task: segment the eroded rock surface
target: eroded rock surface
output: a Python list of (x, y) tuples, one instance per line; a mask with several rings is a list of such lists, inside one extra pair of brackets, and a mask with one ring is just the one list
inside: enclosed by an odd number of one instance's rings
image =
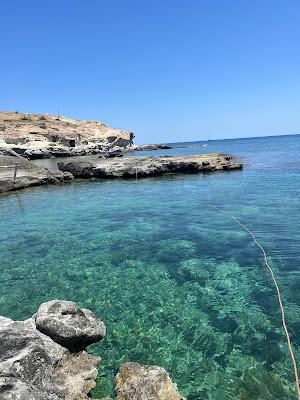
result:
[[(119, 129), (113, 128), (100, 121), (74, 119), (63, 116), (44, 114), (34, 114), (14, 112), (0, 112), (0, 141), (9, 146), (16, 146), (21, 149), (35, 150), (49, 150), (52, 154), (55, 150), (49, 148), (48, 144), (51, 143), (51, 147), (55, 149), (56, 146), (62, 149), (70, 146), (70, 139), (76, 146), (88, 144), (100, 143), (124, 147), (131, 145), (134, 137), (133, 133)], [(32, 157), (46, 157), (47, 153), (37, 153)]]
[(54, 364), (45, 347), (42, 340), (36, 330), (36, 329), (25, 323), (16, 321), (6, 325), (0, 328), (0, 376), (2, 383), (0, 387), (0, 398), (10, 398), (9, 395), (13, 396), (15, 392), (18, 396), (22, 395), (23, 391), (28, 392), (33, 399), (45, 397), (53, 400), (59, 399), (60, 393), (58, 389), (54, 386), (52, 380)]
[(97, 368), (101, 359), (91, 355), (84, 351), (73, 354), (67, 353), (59, 362), (55, 370), (55, 384), (64, 395), (64, 400), (82, 399), (82, 393), (88, 393), (96, 386), (95, 380), (98, 373)]
[(58, 343), (72, 351), (79, 351), (84, 349), (90, 344), (94, 343), (103, 339), (106, 333), (106, 329), (104, 323), (100, 320), (88, 309), (81, 309), (76, 303), (69, 301), (64, 301), (54, 300), (42, 304), (39, 308), (35, 317), (35, 321), (37, 329), (51, 338), (57, 343)]
[(133, 145), (127, 150), (130, 151), (152, 151), (166, 149), (171, 149), (175, 146), (165, 145), (167, 144), (148, 144), (144, 145)]
[(115, 178), (141, 178), (155, 176), (159, 176), (164, 174), (187, 173), (194, 173), (225, 170), (233, 170), (242, 168), (242, 164), (235, 161), (233, 156), (225, 154), (200, 154), (202, 155), (184, 156), (139, 157), (124, 157), (116, 159), (100, 159), (96, 160), (88, 157), (84, 160), (76, 160), (61, 162), (57, 163), (59, 168), (63, 172), (67, 171), (78, 178), (88, 178), (93, 177), (110, 179)]
[[(33, 317), (25, 321), (14, 321), (8, 318), (0, 317), (0, 400), (7, 400), (88, 400), (88, 393), (95, 385), (95, 380), (100, 359), (82, 351), (74, 354), (35, 327), (36, 316)], [(105, 329), (103, 322), (99, 320), (88, 310), (81, 309), (73, 302), (76, 315), (87, 315), (90, 333), (92, 321), (95, 321), (95, 330), (97, 331), (99, 324)], [(70, 302), (58, 301), (60, 308), (68, 310)], [(93, 339), (89, 335), (89, 343)], [(59, 323), (58, 317), (55, 322)]]
[(122, 365), (116, 377), (116, 399), (119, 400), (185, 400), (185, 398), (179, 394), (176, 385), (171, 380), (165, 369), (156, 366), (144, 365), (129, 362)]
[[(15, 155), (0, 155), (0, 193), (24, 188), (32, 186), (48, 184), (57, 184), (64, 181), (73, 179), (73, 175), (70, 173), (55, 173), (50, 171), (45, 168), (41, 168), (22, 157)], [(17, 167), (16, 174), (15, 171), (16, 166)]]

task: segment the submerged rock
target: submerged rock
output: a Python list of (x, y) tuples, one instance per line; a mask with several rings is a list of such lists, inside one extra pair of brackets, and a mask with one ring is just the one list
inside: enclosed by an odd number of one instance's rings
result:
[[(25, 321), (14, 321), (4, 317), (0, 317), (0, 399), (7, 400), (17, 399), (22, 400), (88, 400), (88, 393), (95, 385), (95, 380), (100, 359), (83, 351), (73, 354), (66, 348), (36, 328), (36, 315)], [(79, 318), (79, 322), (87, 321), (88, 327), (89, 343), (99, 340), (99, 335), (90, 333), (99, 331), (99, 324), (102, 328), (102, 334), (106, 332), (104, 324), (93, 315), (91, 311), (79, 308), (75, 303), (61, 301), (57, 301), (60, 310), (70, 310), (70, 303), (72, 305), (71, 310), (76, 310), (73, 325), (57, 317), (55, 319), (56, 326), (59, 332), (59, 324), (63, 324), (63, 329), (69, 329), (73, 326), (73, 336), (76, 335), (76, 322), (79, 314), (84, 319)], [(82, 325), (79, 329), (79, 337), (85, 330)], [(49, 305), (44, 307), (48, 309)], [(95, 323), (94, 328), (91, 326)]]
[(171, 380), (165, 369), (156, 366), (144, 365), (130, 362), (122, 365), (116, 377), (116, 399), (119, 400), (185, 400), (185, 398), (178, 393), (176, 385)]
[(41, 332), (52, 338), (55, 342), (60, 344), (70, 350), (75, 351), (83, 350), (89, 345), (103, 339), (106, 333), (106, 328), (103, 322), (96, 317), (89, 309), (81, 309), (77, 304), (70, 301), (64, 301), (54, 300), (42, 304), (37, 311), (35, 318), (36, 327)]

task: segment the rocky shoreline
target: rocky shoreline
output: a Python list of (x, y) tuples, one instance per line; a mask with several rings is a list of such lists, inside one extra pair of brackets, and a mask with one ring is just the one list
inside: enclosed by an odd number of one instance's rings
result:
[(0, 193), (21, 189), (32, 186), (51, 184), (58, 184), (73, 179), (73, 175), (69, 173), (59, 173), (52, 172), (45, 168), (41, 168), (24, 158), (12, 153), (9, 155), (0, 155)]
[[(23, 114), (16, 112), (0, 112), (0, 193), (21, 189), (32, 186), (50, 184), (59, 184), (77, 178), (98, 178), (105, 179), (124, 178), (122, 179), (152, 177), (167, 174), (210, 172), (224, 170), (234, 170), (242, 168), (242, 164), (235, 160), (233, 156), (225, 154), (202, 154), (190, 156), (159, 156), (139, 157), (127, 156), (129, 152), (167, 150), (175, 147), (164, 144), (137, 145), (133, 143), (134, 133), (112, 128), (99, 121), (90, 121), (76, 120), (61, 116), (53, 116), (46, 114)], [(58, 162), (59, 171), (55, 172), (36, 165), (31, 161), (45, 158), (70, 158), (70, 160)], [(182, 144), (176, 147), (193, 147), (204, 146), (199, 144), (190, 146)]]
[(189, 156), (129, 157), (120, 157), (107, 158), (102, 156), (96, 157), (87, 157), (58, 162), (59, 172), (53, 172), (45, 168), (41, 168), (25, 158), (20, 156), (12, 151), (1, 153), (0, 149), (0, 193), (21, 189), (32, 186), (51, 184), (58, 184), (77, 179), (87, 179), (91, 178), (110, 179), (120, 178), (125, 179), (133, 179), (159, 176), (167, 174), (198, 173), (241, 169), (244, 166), (232, 156), (227, 154), (205, 154)]
[[(80, 308), (76, 303), (62, 300), (53, 300), (42, 304), (32, 317), (24, 321), (14, 321), (5, 317), (0, 317), (0, 399), (7, 400), (89, 400), (91, 389), (95, 387), (95, 381), (101, 359), (86, 352), (86, 347), (103, 339), (106, 334), (106, 325), (89, 310)], [(121, 366), (115, 381), (116, 400), (186, 400), (178, 392), (176, 386), (162, 367), (143, 365), (133, 362), (127, 362)]]
[(124, 157), (116, 159), (96, 159), (76, 160), (60, 162), (58, 164), (59, 169), (64, 173), (69, 172), (76, 178), (92, 178), (92, 177), (105, 179), (122, 178), (126, 179), (133, 178), (141, 178), (159, 176), (166, 174), (191, 173), (210, 172), (224, 170), (234, 170), (242, 168), (242, 164), (236, 161), (233, 156), (226, 154), (213, 153), (211, 154), (206, 154), (187, 156), (171, 156), (149, 157)]

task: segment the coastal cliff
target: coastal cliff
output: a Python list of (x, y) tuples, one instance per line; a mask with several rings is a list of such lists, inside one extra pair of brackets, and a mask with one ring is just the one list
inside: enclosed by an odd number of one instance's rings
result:
[(47, 114), (35, 114), (12, 112), (0, 112), (0, 146), (16, 151), (17, 153), (25, 156), (30, 159), (58, 156), (93, 154), (93, 150), (107, 150), (113, 148), (119, 148), (124, 149), (133, 143), (134, 133), (113, 128), (99, 121), (73, 119), (63, 116), (55, 116)]

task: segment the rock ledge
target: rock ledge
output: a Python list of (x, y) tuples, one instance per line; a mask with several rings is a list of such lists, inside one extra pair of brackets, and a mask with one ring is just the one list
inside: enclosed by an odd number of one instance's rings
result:
[(116, 377), (116, 390), (117, 400), (187, 400), (179, 394), (176, 386), (171, 380), (165, 369), (156, 366), (144, 365), (130, 362), (122, 365)]
[[(105, 337), (106, 329), (105, 324), (89, 310), (80, 308), (77, 304), (70, 301), (54, 300), (42, 304), (35, 315), (30, 319), (23, 321), (14, 321), (8, 318), (0, 316), (0, 400), (90, 400), (90, 390), (94, 388), (100, 362), (100, 358), (89, 354), (84, 350), (87, 345), (95, 342)], [(116, 400), (187, 400), (178, 393), (177, 387), (171, 380), (165, 369), (157, 366), (143, 365), (133, 362), (128, 362), (122, 365), (116, 377)], [(101, 400), (112, 400), (107, 397)]]
[[(89, 400), (88, 394), (95, 385), (95, 379), (97, 375), (97, 367), (100, 362), (100, 358), (91, 355), (83, 350), (73, 353), (53, 339), (64, 333), (65, 339), (67, 335), (73, 347), (74, 337), (77, 348), (83, 349), (86, 345), (97, 341), (105, 335), (105, 326), (103, 322), (95, 317), (91, 311), (79, 308), (75, 303), (57, 300), (41, 305), (36, 315), (26, 321), (14, 321), (0, 316), (0, 400), (63, 400)], [(53, 315), (53, 325), (49, 324), (51, 328), (52, 338), (37, 329), (36, 320), (37, 318), (43, 326), (48, 326), (48, 315)], [(70, 314), (64, 314), (65, 310), (72, 311), (71, 318), (69, 318)], [(83, 321), (88, 323), (84, 326)], [(55, 307), (55, 312), (51, 307)]]
[(244, 166), (240, 163), (235, 161), (233, 156), (226, 154), (217, 154), (202, 154), (190, 156), (133, 157), (125, 157), (114, 159), (93, 159), (88, 157), (84, 160), (79, 160), (60, 162), (58, 164), (59, 169), (64, 172), (70, 172), (76, 178), (90, 178), (92, 177), (110, 179), (115, 178), (141, 178), (159, 176), (166, 174), (189, 173), (211, 172), (213, 171), (241, 169)]

